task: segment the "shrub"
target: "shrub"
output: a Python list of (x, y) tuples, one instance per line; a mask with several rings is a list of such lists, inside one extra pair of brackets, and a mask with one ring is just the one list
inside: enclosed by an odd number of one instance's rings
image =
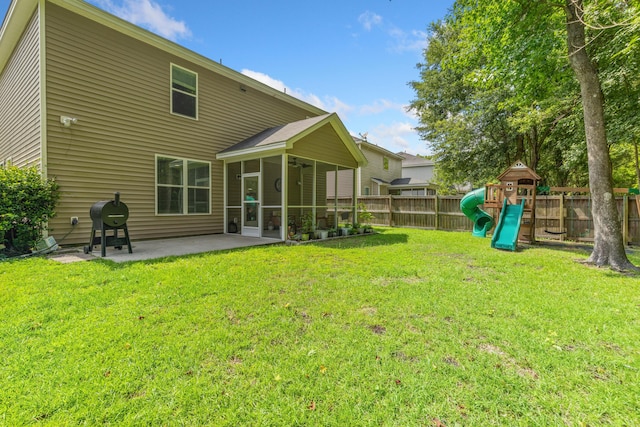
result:
[(368, 211), (366, 205), (362, 202), (361, 201), (358, 205), (358, 219), (363, 222), (363, 223), (368, 224), (374, 219), (374, 217), (372, 213)]
[(31, 249), (41, 237), (49, 219), (55, 215), (55, 206), (59, 198), (58, 186), (56, 182), (42, 177), (37, 167), (20, 168), (11, 166), (0, 170), (0, 238), (5, 247), (4, 251), (6, 256), (12, 256), (29, 253)]

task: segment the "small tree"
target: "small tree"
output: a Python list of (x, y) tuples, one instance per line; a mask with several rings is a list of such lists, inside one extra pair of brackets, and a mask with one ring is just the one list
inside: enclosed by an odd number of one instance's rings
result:
[(370, 223), (374, 218), (373, 214), (367, 210), (367, 208), (364, 202), (360, 202), (358, 205), (358, 217), (357, 215), (358, 220), (367, 225), (370, 225)]
[(12, 166), (0, 170), (0, 240), (5, 246), (5, 255), (17, 255), (29, 253), (31, 249), (41, 237), (47, 226), (47, 222), (55, 215), (55, 206), (59, 198), (58, 185), (54, 180), (44, 179), (36, 167), (20, 168)]

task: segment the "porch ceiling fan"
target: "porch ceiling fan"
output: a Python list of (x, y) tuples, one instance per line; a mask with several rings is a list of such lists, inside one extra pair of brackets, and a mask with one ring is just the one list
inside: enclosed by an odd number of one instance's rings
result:
[(311, 164), (307, 164), (302, 162), (298, 163), (298, 159), (296, 157), (292, 157), (290, 161), (288, 162), (292, 167), (301, 168), (306, 168), (312, 166)]

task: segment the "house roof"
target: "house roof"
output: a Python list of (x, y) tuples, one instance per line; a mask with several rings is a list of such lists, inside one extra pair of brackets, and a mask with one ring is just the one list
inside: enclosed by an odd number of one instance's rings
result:
[[(166, 52), (203, 67), (213, 72), (231, 79), (248, 88), (262, 92), (308, 111), (313, 115), (327, 114), (325, 111), (236, 71), (142, 28), (128, 22), (82, 0), (46, 0), (42, 3), (51, 3), (133, 38)], [(23, 33), (29, 21), (41, 0), (12, 0), (0, 28), (0, 72), (4, 69)]]
[(372, 151), (376, 151), (388, 157), (394, 158), (398, 160), (402, 160), (402, 158), (396, 154), (382, 147), (364, 140), (356, 137), (352, 137), (361, 149), (368, 149)]
[(414, 178), (407, 177), (405, 178), (399, 178), (395, 179), (391, 182), (391, 186), (396, 187), (432, 187), (433, 185), (428, 182)]
[(216, 157), (222, 159), (264, 151), (279, 149), (291, 149), (294, 143), (304, 137), (312, 133), (316, 130), (328, 124), (333, 127), (341, 140), (360, 166), (366, 165), (367, 161), (364, 155), (357, 146), (337, 115), (336, 113), (330, 113), (266, 129), (219, 152)]
[(403, 158), (402, 165), (404, 167), (411, 167), (430, 166), (434, 166), (435, 162), (432, 160), (426, 159), (422, 157), (410, 154), (403, 152), (396, 153)]
[(328, 118), (330, 114), (323, 115), (298, 121), (267, 129), (221, 151), (219, 154), (248, 150), (255, 148), (264, 147), (272, 145), (285, 144), (293, 138), (297, 136), (318, 124)]
[(380, 185), (389, 185), (390, 183), (388, 181), (378, 178), (373, 177), (370, 179)]
[(505, 179), (519, 179), (526, 178), (533, 179), (538, 181), (542, 179), (537, 173), (527, 166), (520, 160), (517, 160), (514, 164), (501, 173), (497, 178), (497, 179), (501, 181)]

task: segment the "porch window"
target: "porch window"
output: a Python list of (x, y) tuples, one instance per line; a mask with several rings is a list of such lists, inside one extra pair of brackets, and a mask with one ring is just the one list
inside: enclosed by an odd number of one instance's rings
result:
[(178, 115), (185, 116), (190, 118), (197, 119), (197, 78), (198, 74), (171, 63), (171, 112)]
[(160, 215), (210, 214), (211, 210), (210, 203), (211, 183), (210, 174), (210, 162), (185, 159), (156, 155), (156, 212)]

